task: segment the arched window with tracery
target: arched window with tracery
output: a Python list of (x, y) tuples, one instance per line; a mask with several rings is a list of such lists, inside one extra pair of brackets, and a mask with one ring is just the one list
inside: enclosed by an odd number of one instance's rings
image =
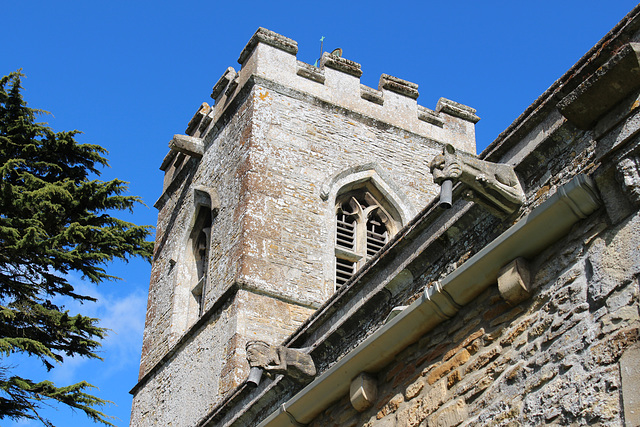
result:
[(362, 188), (351, 190), (339, 195), (336, 199), (336, 230), (335, 253), (336, 264), (335, 285), (337, 289), (344, 285), (356, 272), (363, 265), (377, 253), (401, 227), (399, 216), (396, 209), (372, 186), (363, 186)]

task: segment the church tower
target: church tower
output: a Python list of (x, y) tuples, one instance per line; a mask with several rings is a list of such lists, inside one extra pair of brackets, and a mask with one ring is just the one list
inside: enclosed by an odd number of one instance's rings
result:
[(174, 135), (161, 168), (166, 173), (161, 195), (155, 205), (159, 212), (138, 385), (134, 386), (131, 425), (194, 425), (222, 400), (233, 397), (233, 390), (249, 376), (245, 345), (250, 339), (279, 344), (305, 321), (311, 314), (357, 274), (358, 269), (370, 259), (439, 192), (428, 170), (429, 161), (442, 151), (445, 142), (475, 155), (475, 110), (442, 97), (433, 111), (417, 104), (418, 85), (389, 75), (382, 75), (377, 90), (360, 84), (361, 64), (325, 52), (318, 67), (296, 60), (297, 42), (260, 27), (239, 56), (240, 71), (228, 68), (212, 89), (213, 106), (203, 103), (182, 135)]

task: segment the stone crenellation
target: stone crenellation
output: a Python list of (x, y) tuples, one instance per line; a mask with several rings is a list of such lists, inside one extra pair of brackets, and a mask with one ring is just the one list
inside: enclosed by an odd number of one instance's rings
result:
[[(218, 120), (250, 77), (259, 76), (335, 105), (418, 134), (428, 134), (438, 142), (456, 141), (459, 149), (475, 154), (474, 124), (480, 119), (473, 108), (442, 98), (434, 111), (417, 104), (419, 93), (417, 84), (385, 74), (381, 75), (377, 89), (360, 84), (361, 64), (324, 52), (318, 67), (296, 60), (297, 45), (295, 41), (261, 27), (255, 33), (242, 52), (238, 60), (242, 67), (238, 72), (229, 66), (214, 86), (211, 95), (214, 105), (206, 116), (209, 124)], [(190, 124), (188, 131), (195, 127)]]

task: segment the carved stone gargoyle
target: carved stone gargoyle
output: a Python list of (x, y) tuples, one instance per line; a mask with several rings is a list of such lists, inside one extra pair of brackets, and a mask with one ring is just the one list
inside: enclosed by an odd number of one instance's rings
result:
[[(306, 349), (293, 349), (282, 346), (273, 346), (263, 341), (254, 340), (247, 342), (246, 347), (247, 357), (251, 370), (248, 382), (258, 385), (260, 380), (261, 372), (265, 372), (269, 375), (278, 374), (283, 374), (288, 376), (299, 382), (306, 382), (311, 379), (316, 375), (316, 370), (315, 365), (310, 355), (305, 352)], [(259, 375), (257, 368), (261, 371)]]
[[(441, 186), (444, 193), (446, 187), (450, 189), (452, 184), (457, 181), (461, 182), (467, 187), (463, 194), (464, 198), (481, 204), (491, 212), (499, 216), (508, 215), (518, 210), (523, 204), (525, 200), (525, 196), (517, 176), (512, 166), (505, 164), (492, 163), (478, 159), (471, 155), (460, 153), (451, 145), (446, 144), (442, 154), (435, 157), (429, 165), (435, 183)], [(441, 192), (441, 203), (450, 208), (450, 194), (448, 203), (443, 201), (443, 195)]]

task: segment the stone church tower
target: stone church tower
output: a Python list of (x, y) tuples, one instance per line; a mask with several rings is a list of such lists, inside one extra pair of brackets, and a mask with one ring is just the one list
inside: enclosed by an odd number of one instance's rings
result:
[(417, 84), (382, 74), (377, 90), (360, 84), (361, 65), (325, 52), (317, 68), (296, 59), (297, 42), (262, 28), (255, 33), (239, 56), (240, 71), (228, 68), (212, 89), (213, 106), (204, 103), (189, 123), (185, 135), (175, 135), (160, 169), (166, 172), (161, 196), (155, 204), (159, 214), (138, 385), (131, 390), (134, 396), (131, 425), (194, 425), (221, 400), (232, 398), (234, 389), (248, 377), (245, 342), (258, 339), (273, 344), (281, 343), (385, 245), (403, 227), (438, 194), (438, 186), (434, 184), (427, 165), (449, 142), (462, 151), (475, 153), (475, 110), (442, 98), (433, 111), (417, 104)]

